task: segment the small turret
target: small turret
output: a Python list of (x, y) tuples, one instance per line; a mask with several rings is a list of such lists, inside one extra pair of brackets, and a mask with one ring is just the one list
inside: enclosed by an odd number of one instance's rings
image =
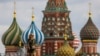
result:
[(13, 19), (13, 21), (11, 25), (8, 29), (3, 35), (2, 37), (2, 41), (5, 46), (19, 46), (19, 42), (21, 38), (22, 31), (17, 23), (16, 19), (16, 15), (15, 6), (16, 3), (14, 1), (14, 11), (13, 16), (14, 14)]
[(8, 29), (3, 35), (2, 37), (2, 41), (5, 46), (6, 51), (5, 49), (6, 53), (5, 51), (6, 55), (11, 56), (17, 55), (17, 51), (19, 50), (19, 43), (21, 39), (22, 31), (17, 23), (16, 18), (16, 12), (15, 7), (16, 3), (14, 1), (14, 10), (13, 17), (13, 21), (11, 25)]
[(22, 40), (24, 44), (27, 44), (29, 37), (30, 34), (33, 34), (36, 42), (34, 43), (41, 45), (42, 44), (44, 40), (44, 36), (42, 32), (37, 28), (34, 21), (33, 8), (32, 9), (32, 20), (31, 25), (27, 28), (29, 29), (25, 30), (22, 36)]
[[(82, 29), (80, 33), (80, 35), (82, 43), (82, 49), (81, 47), (82, 51), (81, 55), (79, 53), (78, 56), (99, 56), (100, 56), (97, 52), (97, 46), (99, 35), (99, 31), (93, 22), (91, 16), (91, 11), (89, 7), (89, 17), (88, 21)], [(91, 5), (90, 3), (89, 5)]]
[(64, 38), (65, 36), (65, 41), (63, 45), (58, 49), (56, 56), (75, 56), (75, 52), (73, 48), (71, 47), (70, 46), (67, 42), (67, 39), (68, 37), (65, 33)]
[(97, 40), (99, 37), (99, 31), (96, 26), (93, 22), (91, 16), (91, 10), (89, 8), (89, 18), (87, 22), (83, 28), (82, 29), (80, 33), (81, 39), (82, 40), (89, 40), (89, 39), (93, 40)]

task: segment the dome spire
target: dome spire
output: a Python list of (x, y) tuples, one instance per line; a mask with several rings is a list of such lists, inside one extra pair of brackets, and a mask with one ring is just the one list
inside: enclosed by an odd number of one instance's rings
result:
[(89, 3), (89, 16), (90, 18), (92, 13), (91, 12), (91, 3)]
[(14, 18), (16, 18), (16, 2), (14, 0), (14, 12), (13, 15), (14, 13)]
[(23, 46), (22, 45), (21, 39), (19, 42), (19, 47)]
[(64, 44), (57, 50), (56, 56), (63, 56), (61, 55), (66, 56), (66, 55), (69, 56), (75, 56), (75, 53), (73, 48), (71, 47), (70, 46), (67, 41), (68, 35), (66, 30), (67, 28), (67, 26), (65, 26), (65, 32), (64, 36), (65, 40)]
[(89, 18), (87, 22), (83, 28), (82, 28), (80, 33), (81, 39), (82, 40), (97, 40), (99, 37), (99, 31), (95, 24), (93, 22), (91, 18), (91, 3), (89, 3)]
[(66, 42), (67, 39), (67, 34), (64, 34), (64, 38)]
[(32, 21), (34, 21), (34, 13), (33, 15), (34, 11), (34, 8), (32, 6)]
[(66, 31), (67, 27), (66, 25), (65, 27), (65, 31), (64, 38), (66, 42), (68, 37), (68, 36)]

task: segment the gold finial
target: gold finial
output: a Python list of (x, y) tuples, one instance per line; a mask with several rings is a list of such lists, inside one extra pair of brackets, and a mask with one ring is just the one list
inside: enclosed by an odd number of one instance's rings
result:
[(22, 42), (20, 40), (19, 42), (19, 47), (23, 46), (22, 45)]
[(91, 17), (91, 3), (89, 3), (89, 17)]
[(67, 26), (65, 26), (65, 32), (64, 37), (66, 41), (67, 39), (67, 31), (66, 33)]
[(34, 21), (34, 13), (33, 15), (34, 11), (33, 13), (34, 9), (32, 6), (32, 21)]
[(16, 2), (14, 0), (14, 18), (16, 18)]
[(65, 32), (64, 37), (64, 39), (67, 40), (67, 34)]

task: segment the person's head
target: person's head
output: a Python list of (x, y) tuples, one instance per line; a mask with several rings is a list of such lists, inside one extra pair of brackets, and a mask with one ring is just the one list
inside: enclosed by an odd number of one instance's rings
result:
[(29, 37), (29, 39), (34, 39), (34, 35), (32, 34), (30, 34)]

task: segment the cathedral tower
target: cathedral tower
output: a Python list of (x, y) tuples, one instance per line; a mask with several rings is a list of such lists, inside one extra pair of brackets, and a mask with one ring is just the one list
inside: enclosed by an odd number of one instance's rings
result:
[(67, 7), (66, 4), (65, 0), (48, 0), (47, 5), (44, 11), (43, 12), (44, 15), (42, 23), (42, 30), (44, 34), (45, 37), (45, 41), (42, 46), (42, 51), (41, 52), (43, 56), (47, 55), (51, 56), (49, 55), (55, 55), (58, 49), (63, 43), (64, 39), (63, 36), (65, 33), (65, 29), (67, 32), (68, 36), (68, 40), (72, 41), (74, 38), (72, 34), (72, 29), (71, 22), (69, 16), (70, 12)]
[[(41, 46), (44, 40), (44, 36), (42, 32), (39, 30), (35, 24), (35, 17), (33, 13), (33, 7), (32, 10), (32, 20), (30, 26), (23, 32), (22, 37), (22, 42), (23, 42), (25, 47), (27, 51), (27, 56), (34, 56), (32, 55), (37, 56), (41, 56)], [(33, 39), (33, 42), (31, 38), (31, 42), (30, 42), (29, 38), (30, 40), (30, 35), (32, 35), (34, 40)], [(29, 44), (29, 42), (32, 43), (33, 44)], [(31, 46), (31, 47), (30, 48), (30, 46)]]
[[(22, 34), (22, 31), (17, 23), (17, 21), (16, 21), (16, 12), (14, 7), (14, 17), (13, 17), (13, 21), (10, 27), (9, 28), (3, 35), (2, 37), (2, 41), (5, 46), (5, 49), (6, 49), (5, 52), (7, 56), (18, 56), (17, 50), (18, 51), (21, 45), (18, 44), (21, 42), (21, 34)], [(14, 2), (14, 5), (17, 4)], [(15, 6), (14, 6), (15, 7)]]
[(93, 22), (91, 16), (91, 10), (89, 13), (89, 18), (86, 24), (82, 29), (80, 33), (80, 35), (82, 43), (82, 50), (81, 50), (83, 54), (82, 55), (78, 55), (81, 56), (83, 55), (88, 56), (99, 56), (99, 54), (97, 52), (97, 44), (99, 36), (99, 31)]

